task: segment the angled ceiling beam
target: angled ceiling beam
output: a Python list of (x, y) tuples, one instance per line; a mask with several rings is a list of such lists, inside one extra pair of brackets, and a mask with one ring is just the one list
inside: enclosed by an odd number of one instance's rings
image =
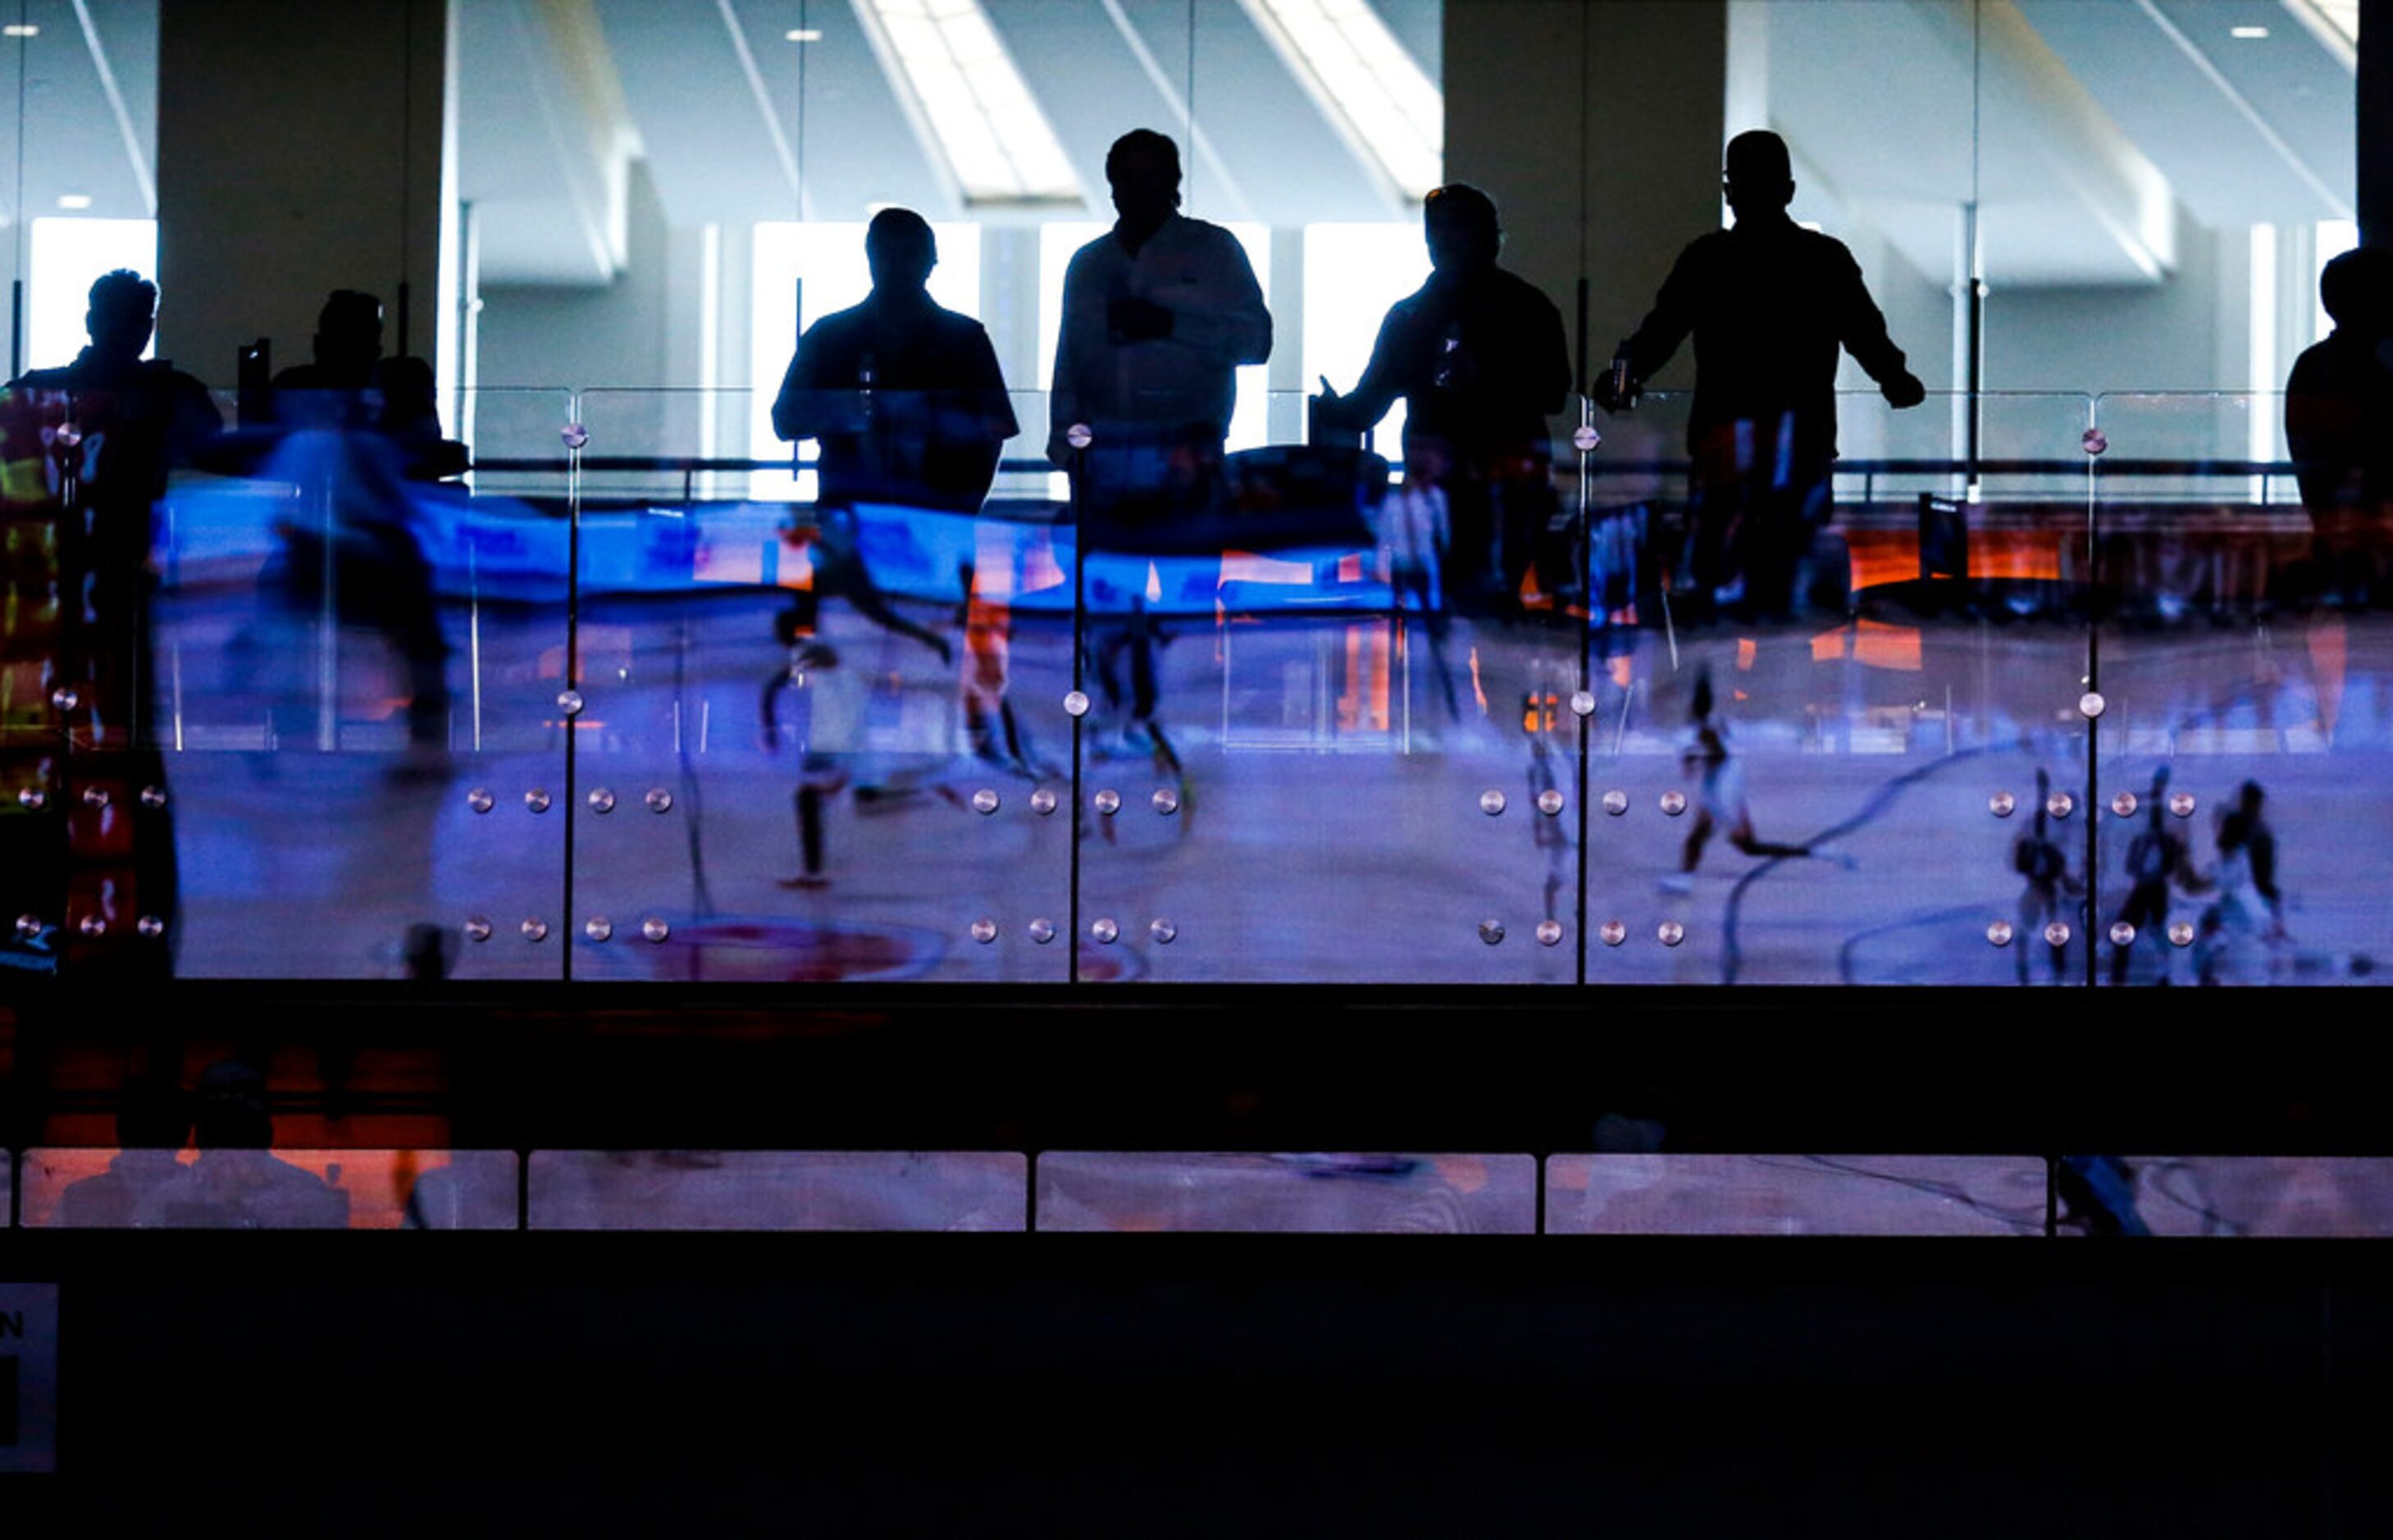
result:
[(86, 0), (72, 0), (72, 7), (108, 105), (121, 135), (131, 169), (150, 216), (156, 217), (158, 202), (154, 172), (146, 154)]
[(2245, 94), (2233, 85), (2208, 57), (2161, 8), (2155, 0), (2135, 0), (2140, 10), (2172, 43), (2307, 189), (2335, 212), (2336, 218), (2351, 218), (2351, 201), (2330, 187), (2272, 126)]

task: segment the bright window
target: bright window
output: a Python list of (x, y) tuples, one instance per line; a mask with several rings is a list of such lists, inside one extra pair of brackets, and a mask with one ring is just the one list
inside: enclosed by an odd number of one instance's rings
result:
[[(62, 366), (72, 362), (87, 340), (85, 320), (90, 286), (102, 273), (127, 268), (155, 281), (157, 224), (150, 220), (45, 216), (32, 220), (28, 281), (26, 365), (29, 369)], [(172, 295), (162, 295), (161, 307), (172, 303)]]
[[(1391, 307), (1418, 289), (1431, 271), (1421, 224), (1410, 221), (1399, 223), (1314, 224), (1304, 229), (1303, 379), (1310, 387), (1325, 375), (1340, 391), (1351, 391), (1363, 374), (1384, 317)], [(1400, 444), (1406, 405), (1399, 400), (1373, 435), (1373, 449), (1401, 464)]]

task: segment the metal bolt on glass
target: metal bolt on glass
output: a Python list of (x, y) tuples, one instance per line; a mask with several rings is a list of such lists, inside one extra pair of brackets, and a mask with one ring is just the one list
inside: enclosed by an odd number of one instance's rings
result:
[(76, 711), (80, 704), (80, 698), (77, 692), (71, 688), (60, 687), (53, 692), (50, 698), (53, 708), (62, 713), (71, 713)]
[(476, 787), (468, 791), (466, 800), (471, 810), (477, 814), (488, 814), (494, 805), (494, 797), (486, 788)]
[(2113, 923), (2109, 929), (2109, 938), (2114, 946), (2125, 947), (2133, 945), (2138, 933), (2135, 926), (2122, 920)]
[(534, 789), (526, 792), (524, 799), (525, 805), (533, 814), (542, 814), (549, 809), (552, 800), (549, 793), (541, 789)]
[(569, 450), (578, 450), (586, 447), (590, 439), (590, 435), (585, 425), (578, 422), (566, 424), (560, 433), (561, 440)]
[(584, 933), (592, 942), (604, 943), (611, 938), (613, 932), (612, 921), (604, 917), (593, 917), (585, 922)]
[(1564, 808), (1564, 798), (1560, 790), (1550, 788), (1540, 791), (1536, 802), (1539, 812), (1549, 817), (1558, 816)]
[(1575, 449), (1581, 453), (1590, 452), (1600, 446), (1602, 439), (1600, 433), (1591, 425), (1583, 424), (1573, 432), (1572, 440)]
[(617, 797), (609, 789), (601, 788), (591, 790), (586, 799), (588, 806), (596, 814), (604, 815), (611, 812), (616, 805)]
[(1542, 946), (1554, 946), (1563, 939), (1563, 929), (1559, 921), (1550, 919), (1539, 922), (1536, 928), (1536, 938)]
[(19, 794), (20, 805), (28, 811), (40, 812), (46, 804), (46, 793), (40, 788), (29, 787), (21, 790)]
[(1615, 789), (1604, 791), (1600, 803), (1606, 814), (1615, 817), (1625, 815), (1630, 804), (1630, 800), (1624, 790)]
[(490, 921), (480, 917), (473, 917), (465, 920), (463, 928), (464, 933), (468, 941), (476, 943), (487, 942), (492, 933), (492, 927)]
[(1584, 718), (1591, 715), (1595, 710), (1597, 702), (1591, 692), (1580, 690), (1573, 693), (1569, 701), (1570, 708), (1576, 715)]
[(2192, 793), (2180, 791), (2170, 795), (2167, 804), (2170, 812), (2179, 818), (2190, 818), (2196, 809), (2197, 800)]
[(1176, 939), (1177, 932), (1176, 924), (1168, 919), (1157, 919), (1151, 922), (1149, 929), (1151, 937), (1159, 945), (1169, 945)]
[(1075, 718), (1084, 717), (1091, 708), (1091, 698), (1084, 692), (1073, 689), (1064, 697), (1063, 705), (1067, 714)]
[(521, 933), (527, 941), (536, 943), (544, 940), (548, 933), (548, 927), (544, 921), (538, 919), (528, 919), (521, 922), (519, 929)]
[(1093, 433), (1088, 424), (1083, 423), (1074, 423), (1067, 427), (1065, 435), (1066, 440), (1070, 447), (1077, 450), (1088, 448), (1093, 442)]
[(671, 928), (668, 922), (660, 918), (652, 917), (644, 920), (641, 928), (643, 937), (652, 944), (661, 944), (671, 936)]
[(582, 711), (585, 703), (582, 696), (576, 690), (568, 689), (557, 695), (556, 703), (559, 711), (568, 717), (576, 716)]
[(1053, 815), (1058, 805), (1058, 799), (1054, 791), (1046, 788), (1040, 788), (1032, 792), (1029, 801), (1033, 812), (1041, 816)]
[(2014, 795), (2007, 791), (2000, 791), (1988, 798), (1988, 807), (1991, 814), (1999, 818), (2007, 818), (2016, 811), (2017, 800)]
[(1151, 796), (1151, 805), (1158, 815), (1169, 816), (1176, 813), (1180, 805), (1179, 794), (1170, 788), (1159, 788)]
[(2125, 817), (2132, 816), (2140, 805), (2138, 800), (2132, 792), (2121, 791), (2114, 796), (2111, 804), (2112, 812), (2119, 816)]
[(164, 788), (158, 786), (149, 786), (142, 789), (139, 794), (139, 801), (144, 807), (154, 810), (163, 808), (167, 803), (168, 796)]
[(36, 915), (25, 914), (18, 917), (15, 925), (16, 933), (20, 939), (31, 940), (37, 938), (45, 929), (44, 923)]
[(1500, 790), (1491, 789), (1483, 792), (1478, 800), (1479, 808), (1489, 816), (1500, 816), (1506, 809), (1508, 803), (1506, 796)]
[(659, 787), (648, 791), (644, 799), (647, 805), (652, 813), (661, 815), (670, 811), (673, 805), (673, 798), (671, 792)]
[(1598, 934), (1605, 946), (1617, 947), (1627, 939), (1628, 929), (1624, 922), (1612, 919), (1600, 924)]
[(85, 936), (94, 938), (100, 937), (107, 933), (109, 926), (107, 920), (99, 914), (85, 914), (79, 922), (79, 928)]
[(1090, 930), (1092, 935), (1099, 944), (1110, 945), (1118, 939), (1120, 929), (1115, 920), (1105, 918), (1100, 918), (1092, 922)]
[(975, 943), (987, 945), (994, 942), (999, 933), (999, 927), (996, 921), (987, 918), (979, 918), (972, 921), (968, 929), (969, 935)]
[(2073, 814), (2075, 805), (2073, 798), (2066, 792), (2054, 792), (2046, 799), (2046, 809), (2049, 816), (2056, 818), (2067, 818)]
[(985, 816), (994, 814), (1000, 805), (1000, 795), (993, 789), (983, 788), (974, 790), (969, 800), (974, 810)]
[(1109, 789), (1097, 790), (1092, 803), (1099, 814), (1108, 816), (1115, 815), (1121, 805), (1121, 798), (1118, 792)]
[(1492, 946), (1499, 944), (1505, 939), (1506, 930), (1501, 921), (1493, 918), (1482, 920), (1478, 927), (1478, 934), (1484, 944)]
[(2047, 944), (2055, 947), (2065, 946), (2071, 938), (2073, 933), (2069, 925), (2062, 921), (2055, 920), (2044, 928), (2044, 937)]
[(2099, 428), (2089, 428), (2082, 435), (2081, 443), (2086, 453), (2091, 456), (2099, 456), (2107, 450), (2109, 444), (2107, 437)]
[(1056, 928), (1051, 920), (1041, 918), (1035, 919), (1027, 925), (1027, 930), (1034, 943), (1043, 946), (1053, 941), (1056, 933)]
[(94, 785), (85, 787), (81, 795), (81, 799), (86, 806), (97, 809), (108, 807), (111, 802), (111, 794), (104, 787)]
[(2088, 691), (2079, 698), (2078, 708), (2080, 714), (2089, 720), (2099, 718), (2108, 707), (2105, 698), (2099, 692)]
[(1987, 925), (1986, 937), (1991, 944), (1998, 947), (2008, 946), (2015, 936), (2014, 928), (2010, 922), (1998, 920)]
[(2180, 947), (2190, 946), (2195, 938), (2195, 928), (2192, 923), (2181, 920), (2171, 923), (2167, 930), (2167, 936), (2172, 945)]
[(138, 918), (136, 926), (137, 931), (143, 938), (155, 939), (164, 934), (165, 923), (162, 917), (154, 915), (145, 915)]
[(1677, 920), (1665, 920), (1658, 926), (1657, 933), (1658, 939), (1667, 946), (1677, 946), (1682, 943), (1685, 933), (1684, 926)]
[(1682, 815), (1687, 808), (1687, 800), (1682, 792), (1672, 790), (1662, 794), (1659, 800), (1660, 810), (1667, 816), (1675, 817)]

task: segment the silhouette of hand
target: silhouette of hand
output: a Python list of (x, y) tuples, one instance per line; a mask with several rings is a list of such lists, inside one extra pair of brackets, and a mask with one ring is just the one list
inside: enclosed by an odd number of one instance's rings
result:
[(1173, 334), (1174, 314), (1165, 307), (1137, 296), (1123, 294), (1108, 299), (1106, 316), (1109, 337), (1118, 343), (1124, 344), (1166, 338)]
[(1618, 413), (1632, 410), (1641, 390), (1641, 383), (1630, 380), (1625, 391), (1615, 388), (1614, 373), (1607, 371), (1593, 381), (1591, 394), (1598, 404), (1610, 413)]
[(1926, 386), (1916, 375), (1906, 372), (1895, 379), (1882, 385), (1882, 394), (1890, 406), (1898, 410), (1906, 409), (1919, 405), (1926, 398)]

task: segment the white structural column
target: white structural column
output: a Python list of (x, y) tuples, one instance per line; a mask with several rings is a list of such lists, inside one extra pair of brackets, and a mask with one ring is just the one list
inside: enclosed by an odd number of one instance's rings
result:
[[(1763, 124), (1727, 124), (1729, 2), (1720, 0), (1448, 0), (1443, 37), (1446, 176), (1482, 187), (1496, 199), (1506, 228), (1507, 264), (1546, 291), (1575, 328), (1578, 279), (1588, 278), (1589, 368), (1601, 369), (1616, 341), (1635, 327), (1683, 243), (1720, 224), (1720, 169), (1726, 132)], [(1656, 382), (1667, 386), (1692, 381), (1691, 360), (1682, 354)]]
[(458, 281), (453, 209), (454, 0), (162, 0), (158, 108), (161, 317), (159, 353), (214, 385), (231, 385), (236, 346), (261, 334), (273, 338), (277, 368), (306, 360), (318, 308), (333, 288), (374, 292), (386, 305), (386, 347), (431, 359), (444, 385), (457, 380)]

